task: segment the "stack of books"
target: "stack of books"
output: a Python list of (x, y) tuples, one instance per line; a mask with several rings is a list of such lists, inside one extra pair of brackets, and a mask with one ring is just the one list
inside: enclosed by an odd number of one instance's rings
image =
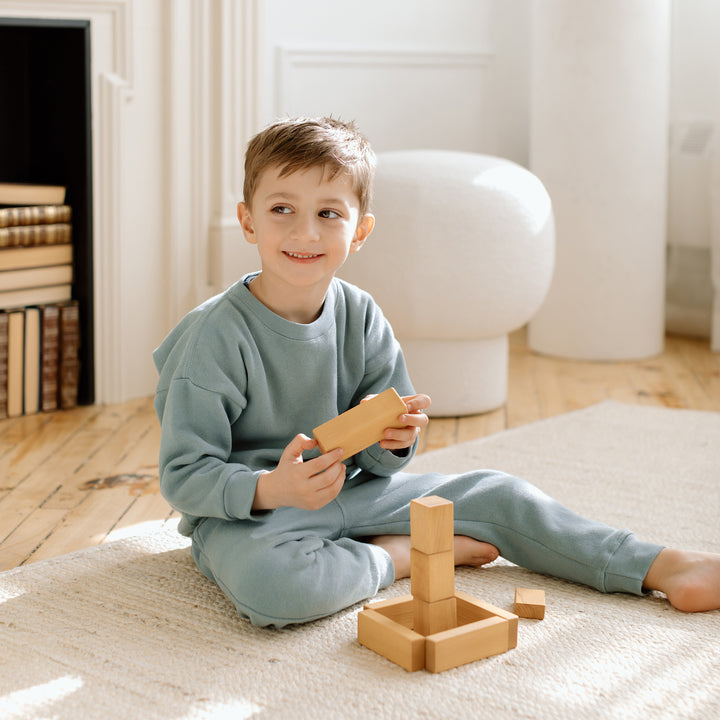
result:
[(73, 259), (71, 208), (64, 203), (65, 188), (0, 182), (0, 418), (76, 407), (79, 376), (79, 304), (72, 299)]

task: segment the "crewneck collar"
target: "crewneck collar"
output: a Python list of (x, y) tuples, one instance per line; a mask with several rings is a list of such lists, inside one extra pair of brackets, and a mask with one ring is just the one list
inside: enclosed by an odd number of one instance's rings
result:
[(337, 292), (337, 279), (333, 279), (328, 289), (321, 312), (317, 319), (307, 324), (296, 323), (288, 320), (276, 314), (256, 298), (250, 290), (249, 285), (252, 280), (260, 274), (256, 271), (245, 275), (227, 291), (233, 301), (237, 301), (252, 312), (266, 327), (279, 334), (292, 339), (307, 340), (324, 335), (335, 322), (335, 308)]

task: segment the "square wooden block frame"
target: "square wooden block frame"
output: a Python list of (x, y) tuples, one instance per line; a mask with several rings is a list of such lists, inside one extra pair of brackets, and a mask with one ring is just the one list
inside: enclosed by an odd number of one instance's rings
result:
[(457, 607), (457, 627), (425, 636), (413, 629), (413, 595), (408, 595), (368, 604), (358, 615), (358, 640), (360, 644), (383, 656), (407, 670), (413, 672), (424, 668), (431, 672), (439, 672), (513, 649), (517, 644), (518, 616), (477, 599), (464, 592), (456, 591), (455, 596)]

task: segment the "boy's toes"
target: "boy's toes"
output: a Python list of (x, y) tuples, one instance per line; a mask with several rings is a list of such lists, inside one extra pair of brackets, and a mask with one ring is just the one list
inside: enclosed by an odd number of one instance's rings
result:
[(466, 536), (455, 536), (455, 541), (454, 545), (455, 553), (455, 564), (460, 565), (481, 566), (492, 562), (498, 557), (499, 553), (498, 549), (492, 544), (476, 540)]

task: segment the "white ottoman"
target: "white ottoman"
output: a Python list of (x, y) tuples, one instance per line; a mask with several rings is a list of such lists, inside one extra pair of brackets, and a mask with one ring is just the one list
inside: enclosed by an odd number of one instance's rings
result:
[(350, 257), (339, 275), (371, 292), (393, 326), (404, 351), (410, 375), (417, 391), (431, 395), (433, 403), (430, 414), (438, 416), (477, 414), (502, 406), (507, 396), (508, 334), (528, 321), (543, 301), (551, 280), (554, 261), (554, 226), (550, 199), (541, 182), (531, 173), (517, 164), (499, 158), (464, 152), (419, 150), (378, 153), (374, 208), (376, 227), (362, 251)]

